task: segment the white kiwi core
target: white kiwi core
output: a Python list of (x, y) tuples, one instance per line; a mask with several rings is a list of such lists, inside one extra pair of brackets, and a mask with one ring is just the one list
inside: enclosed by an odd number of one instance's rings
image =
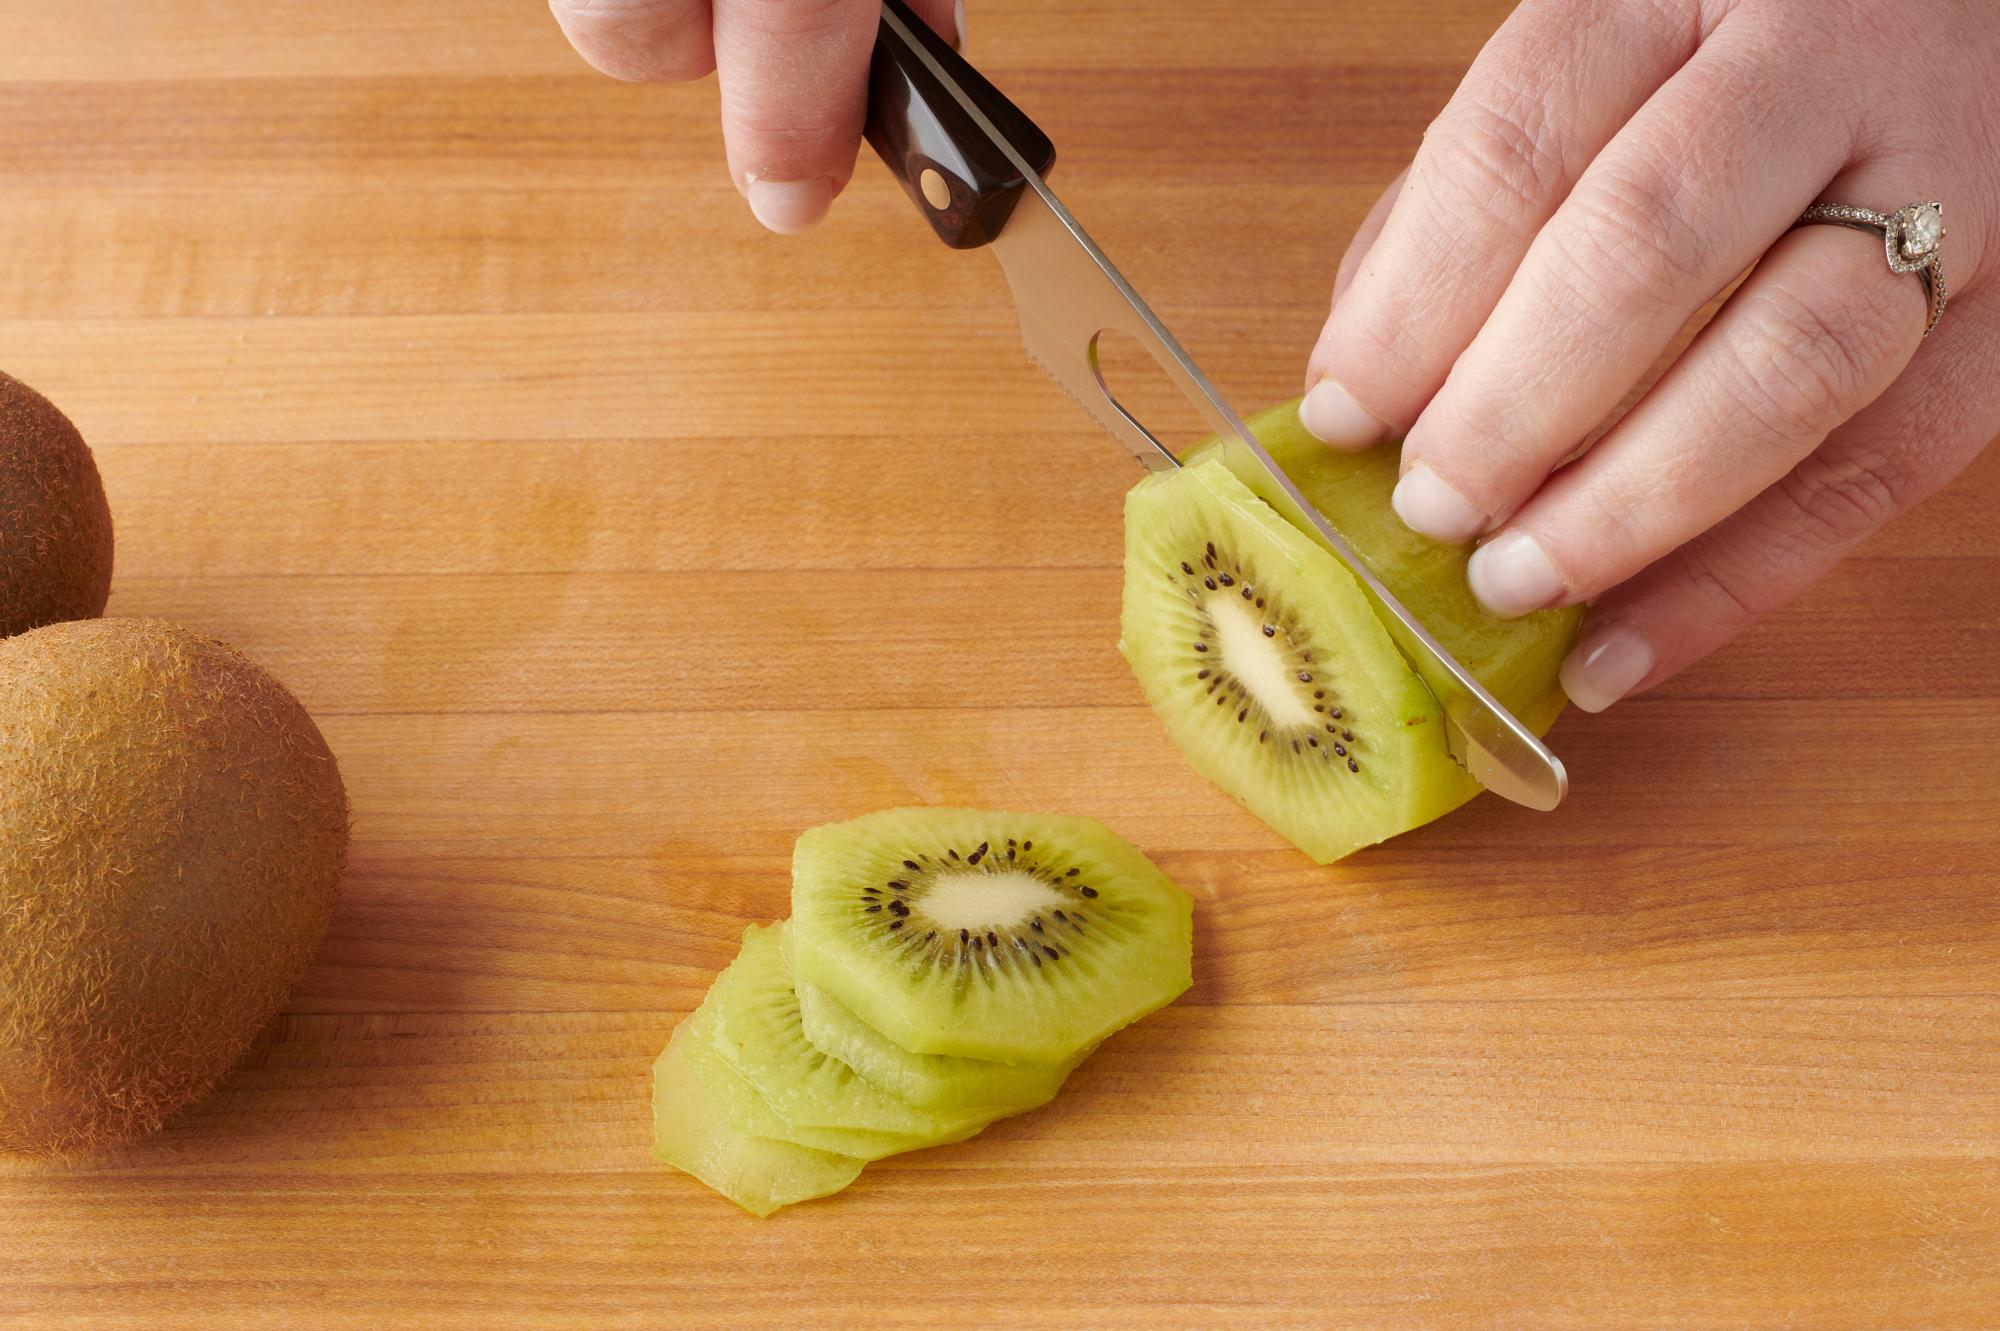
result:
[(1263, 634), (1263, 621), (1238, 598), (1219, 594), (1208, 599), (1203, 607), (1217, 631), (1222, 667), (1242, 683), (1250, 695), (1279, 726), (1312, 726), (1315, 718), (1309, 704), (1302, 698), (1293, 675), (1276, 643)]
[(1011, 869), (988, 873), (974, 868), (941, 874), (928, 887), (921, 902), (922, 911), (943, 928), (981, 931), (1015, 927), (1037, 911), (1064, 905), (1067, 899), (1044, 881), (1024, 871)]

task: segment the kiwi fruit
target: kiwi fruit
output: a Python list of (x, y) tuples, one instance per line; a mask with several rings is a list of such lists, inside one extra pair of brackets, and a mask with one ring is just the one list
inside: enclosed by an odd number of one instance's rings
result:
[[(1143, 480), (1127, 497), (1125, 585), (1120, 646), (1171, 737), (1196, 769), (1320, 863), (1329, 862), (1446, 814), (1480, 791), (1448, 753), (1442, 709), (1390, 640), (1375, 601), (1340, 561), (1255, 492), (1272, 484), (1260, 471), (1238, 476), (1212, 442), (1191, 450), (1187, 467)], [(1355, 455), (1327, 449), (1298, 426), (1293, 403), (1252, 418), (1258, 438), (1389, 588), (1524, 722), (1545, 731), (1564, 705), (1557, 672), (1580, 622), (1581, 610), (1546, 611), (1514, 621), (1502, 621), (1477, 606), (1464, 582), (1470, 548), (1439, 545), (1407, 532), (1388, 505), (1397, 474), (1396, 452), (1386, 448)]]
[(334, 757), (302, 706), (273, 677), (222, 644), (156, 621), (109, 619), (55, 624), (0, 641), (0, 1149), (45, 1155), (105, 1146), (148, 1132), (219, 1079), (277, 1010), (324, 935), (346, 853), (349, 813)]
[[(869, 1082), (844, 1063), (828, 1056), (805, 1038), (783, 937), (787, 924), (747, 929), (739, 957), (718, 977), (706, 1001), (714, 1006), (714, 1044), (723, 1059), (784, 1120), (786, 1138), (823, 1148), (830, 1147), (868, 1159), (963, 1139), (984, 1128), (998, 1112), (979, 1109), (949, 1111), (921, 1108)], [(882, 1143), (871, 1150), (865, 1138)]]
[(999, 1114), (1020, 1113), (1047, 1103), (1057, 1093), (1070, 1071), (1090, 1053), (1089, 1049), (1061, 1063), (1009, 1063), (911, 1052), (894, 1043), (814, 985), (796, 983), (804, 1036), (820, 1051), (850, 1067), (873, 1084), (918, 1106), (955, 1109), (976, 1108)]
[(108, 597), (113, 565), (112, 518), (93, 456), (69, 418), (44, 397), (16, 379), (0, 373), (0, 639), (56, 622), (92, 618), (102, 613)]
[[(1329, 448), (1309, 433), (1299, 421), (1296, 400), (1267, 409), (1246, 422), (1271, 457), (1348, 542), (1372, 572), (1497, 699), (1538, 734), (1548, 730), (1567, 703), (1558, 678), (1561, 662), (1574, 642), (1586, 612), (1582, 606), (1543, 610), (1510, 620), (1491, 615), (1472, 595), (1465, 574), (1473, 545), (1440, 543), (1410, 530), (1393, 511), (1389, 499), (1400, 476), (1400, 443), (1355, 452)], [(1215, 455), (1239, 467), (1238, 478), (1268, 503), (1274, 499), (1275, 483), (1242, 452), (1226, 453), (1210, 440), (1190, 451), (1190, 460)]]
[(1138, 851), (1089, 818), (946, 809), (895, 809), (811, 830), (794, 847), (791, 955), (796, 974), (905, 1051), (1016, 1063), (1061, 1064), (1181, 994), (1191, 983), (1191, 900)]
[[(784, 1206), (837, 1192), (852, 1182), (863, 1166), (862, 1160), (746, 1133), (735, 1126), (713, 1097), (695, 1063), (703, 1049), (703, 1038), (691, 1028), (692, 1016), (679, 1024), (653, 1068), (653, 1147), (657, 1158), (695, 1177), (754, 1215), (763, 1217)], [(710, 1070), (710, 1077), (734, 1075), (725, 1067)], [(755, 1101), (755, 1093), (738, 1080), (742, 1093)], [(718, 1064), (720, 1060), (710, 1050), (706, 1057)]]

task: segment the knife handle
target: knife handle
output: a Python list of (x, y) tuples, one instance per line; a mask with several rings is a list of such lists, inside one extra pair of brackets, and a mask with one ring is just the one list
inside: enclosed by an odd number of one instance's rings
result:
[(872, 56), (864, 137), (896, 176), (941, 239), (956, 249), (974, 249), (996, 239), (1027, 181), (927, 64), (918, 47), (960, 87), (1020, 156), (1041, 174), (1054, 164), (1055, 150), (1047, 136), (900, 0), (885, 0)]

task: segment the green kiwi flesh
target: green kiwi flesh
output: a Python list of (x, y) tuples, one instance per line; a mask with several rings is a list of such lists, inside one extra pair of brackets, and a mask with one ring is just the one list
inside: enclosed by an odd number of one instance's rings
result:
[(110, 618), (54, 624), (0, 641), (0, 1150), (53, 1155), (111, 1145), (152, 1129), (220, 1078), (281, 1005), (325, 933), (345, 859), (349, 813), (334, 757), (303, 707), (272, 677), (224, 645), (167, 624)]
[[(834, 1193), (849, 1185), (864, 1167), (861, 1160), (743, 1132), (721, 1106), (695, 1064), (704, 1044), (689, 1018), (680, 1023), (653, 1068), (653, 1150), (659, 1159), (695, 1177), (754, 1215), (765, 1216), (784, 1206)], [(726, 1067), (710, 1068), (709, 1079), (733, 1074)], [(740, 1092), (754, 1102), (756, 1094), (738, 1080)], [(711, 1049), (706, 1057), (719, 1064)]]
[(797, 975), (907, 1052), (1016, 1063), (1061, 1064), (1181, 994), (1191, 983), (1191, 900), (1139, 852), (1092, 819), (948, 809), (895, 809), (813, 829), (799, 838), (794, 855), (792, 958)]
[(805, 1037), (819, 1050), (849, 1066), (881, 1089), (921, 1106), (952, 1109), (979, 1108), (998, 1114), (1012, 1114), (1038, 1107), (1054, 1097), (1069, 1073), (1090, 1051), (1061, 1063), (1011, 1063), (911, 1052), (879, 1033), (818, 987), (799, 981), (796, 986)]
[(113, 564), (112, 518), (93, 456), (72, 423), (58, 408), (25, 384), (0, 373), (0, 639), (55, 622), (92, 618), (102, 613), (108, 596)]
[(875, 1085), (806, 1040), (783, 938), (787, 924), (747, 929), (739, 957), (718, 977), (706, 1001), (713, 1008), (714, 1046), (722, 1058), (784, 1121), (786, 1138), (825, 1149), (836, 1149), (867, 1159), (964, 1139), (983, 1129), (1001, 1111), (981, 1108), (946, 1110), (919, 1107)]
[[(1543, 610), (1510, 621), (1491, 615), (1471, 595), (1465, 573), (1473, 546), (1442, 544), (1411, 531), (1394, 513), (1389, 499), (1400, 474), (1400, 445), (1389, 444), (1357, 452), (1328, 448), (1303, 428), (1293, 400), (1250, 417), (1247, 424), (1277, 464), (1358, 553), (1368, 567), (1507, 708), (1539, 734), (1548, 730), (1567, 703), (1558, 678), (1560, 663), (1575, 640), (1585, 612), (1582, 606)], [(1238, 478), (1268, 502), (1274, 500), (1275, 486), (1261, 468), (1239, 463)], [(1213, 454), (1234, 462), (1244, 455), (1225, 453), (1210, 441), (1190, 451), (1190, 460)]]
[(1197, 770), (1321, 863), (1438, 817), (1464, 799), (1466, 779), (1446, 752), (1441, 709), (1395, 648), (1357, 580), (1328, 552), (1282, 519), (1216, 459), (1147, 477), (1126, 498), (1126, 580), (1119, 644), (1172, 739)]

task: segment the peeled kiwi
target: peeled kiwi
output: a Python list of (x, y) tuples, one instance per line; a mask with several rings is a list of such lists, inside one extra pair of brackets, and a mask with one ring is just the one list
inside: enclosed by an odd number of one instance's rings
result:
[[(1152, 705), (1191, 765), (1322, 864), (1440, 817), (1480, 791), (1448, 753), (1442, 710), (1387, 636), (1377, 604), (1343, 564), (1256, 493), (1273, 487), (1259, 469), (1233, 473), (1223, 452), (1210, 443), (1190, 451), (1188, 467), (1142, 480), (1127, 498), (1126, 577), (1120, 644)], [(1260, 441), (1384, 583), (1500, 700), (1537, 731), (1546, 730), (1564, 704), (1556, 673), (1580, 622), (1581, 610), (1546, 611), (1509, 622), (1493, 617), (1475, 602), (1464, 580), (1471, 547), (1441, 546), (1409, 532), (1388, 506), (1397, 473), (1397, 453), (1388, 447), (1357, 455), (1330, 451), (1297, 425), (1295, 404), (1285, 404), (1250, 421)]]
[[(746, 1133), (731, 1119), (696, 1066), (703, 1054), (706, 1033), (695, 1029), (692, 1016), (678, 1026), (653, 1068), (654, 1151), (658, 1158), (698, 1178), (754, 1215), (767, 1216), (780, 1207), (837, 1192), (853, 1181), (863, 1166), (862, 1160)], [(709, 1068), (709, 1077), (734, 1076), (726, 1067)], [(755, 1100), (755, 1092), (738, 1080), (741, 1094)], [(713, 1051), (705, 1051), (710, 1063), (720, 1063)]]
[[(1410, 530), (1392, 510), (1389, 499), (1400, 474), (1400, 445), (1388, 444), (1357, 452), (1327, 447), (1303, 428), (1294, 400), (1252, 416), (1247, 423), (1263, 447), (1376, 575), (1497, 698), (1537, 733), (1547, 731), (1567, 703), (1558, 678), (1560, 663), (1575, 639), (1585, 613), (1583, 606), (1538, 611), (1509, 621), (1492, 615), (1474, 599), (1464, 574), (1473, 546), (1439, 543)], [(1273, 481), (1258, 467), (1243, 465), (1236, 474), (1259, 498), (1273, 498)], [(1239, 464), (1247, 454), (1228, 454), (1210, 442), (1191, 450), (1190, 459), (1213, 455)]]
[(799, 839), (794, 854), (792, 957), (797, 979), (822, 990), (863, 1022), (909, 1052), (1045, 1065), (1063, 1063), (1183, 992), (1191, 982), (1191, 900), (1142, 855), (1092, 819), (948, 809), (896, 809), (813, 829)]
[(0, 639), (51, 623), (95, 617), (103, 612), (108, 596), (113, 564), (112, 519), (93, 456), (70, 420), (44, 397), (19, 381), (0, 373)]
[(0, 641), (0, 1150), (55, 1154), (106, 1145), (144, 1133), (208, 1089), (240, 1055), (302, 973), (325, 931), (348, 842), (347, 806), (334, 759), (305, 710), (273, 677), (222, 644), (163, 623), (115, 619), (56, 624)]

